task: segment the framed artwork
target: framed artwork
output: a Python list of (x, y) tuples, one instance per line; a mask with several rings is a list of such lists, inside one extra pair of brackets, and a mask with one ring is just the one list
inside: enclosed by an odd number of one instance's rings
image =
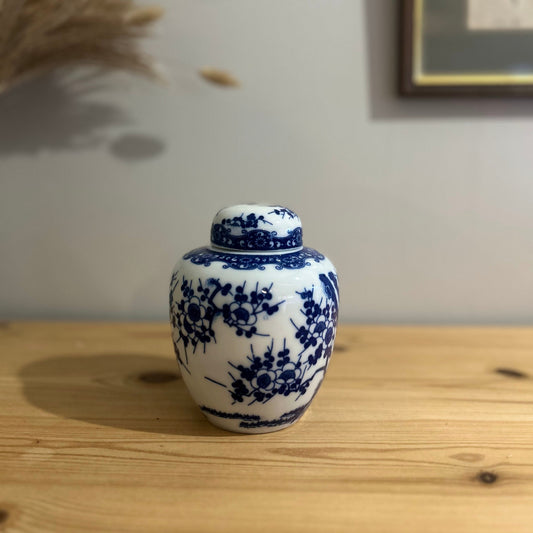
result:
[(490, 96), (533, 96), (533, 0), (401, 0), (401, 23), (400, 94), (407, 96), (451, 96), (455, 95)]

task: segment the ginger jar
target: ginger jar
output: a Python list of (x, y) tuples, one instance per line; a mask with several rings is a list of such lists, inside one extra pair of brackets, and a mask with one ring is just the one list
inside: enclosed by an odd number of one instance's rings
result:
[(333, 349), (337, 324), (339, 295), (336, 271), (332, 263), (320, 252), (303, 246), (301, 220), (292, 210), (280, 206), (246, 204), (224, 208), (215, 215), (212, 225), (210, 246), (198, 248), (184, 255), (173, 270), (170, 287), (170, 318), (175, 352), (184, 382), (193, 399), (211, 423), (226, 430), (244, 433), (260, 433), (276, 431), (290, 426), (300, 418), (309, 406), (323, 381)]

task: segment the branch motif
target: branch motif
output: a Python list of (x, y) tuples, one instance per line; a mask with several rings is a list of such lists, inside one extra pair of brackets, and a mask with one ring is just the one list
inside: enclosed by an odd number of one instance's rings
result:
[(292, 357), (285, 338), (281, 349), (276, 352), (274, 338), (261, 356), (255, 354), (253, 345), (250, 346), (250, 354), (246, 357), (248, 364), (237, 364), (228, 362), (232, 369), (228, 373), (232, 384), (228, 386), (206, 376), (207, 380), (228, 389), (234, 403), (241, 403), (247, 400), (249, 405), (259, 402), (266, 403), (277, 395), (288, 396), (295, 393), (295, 401), (306, 393), (311, 383), (318, 374), (322, 380), (332, 352), (338, 315), (338, 289), (336, 275), (331, 271), (327, 276), (323, 274), (319, 276), (326, 296), (318, 301), (314, 300), (314, 288), (297, 292), (303, 303), (299, 313), (306, 319), (303, 323), (298, 323), (291, 319), (291, 323), (296, 328), (295, 337), (302, 347), (296, 357)]
[[(250, 338), (255, 335), (264, 336), (268, 335), (258, 331), (257, 323), (261, 316), (270, 316), (277, 312), (283, 301), (272, 304), (272, 283), (268, 286), (260, 287), (258, 282), (253, 290), (247, 291), (246, 282), (233, 288), (231, 283), (222, 284), (219, 279), (210, 278), (204, 283), (200, 278), (196, 284), (182, 276), (181, 282), (175, 273), (171, 281), (170, 301), (171, 317), (172, 324), (179, 334), (175, 342), (176, 351), (180, 340), (184, 346), (186, 362), (188, 365), (188, 349), (192, 347), (192, 353), (196, 352), (197, 347), (201, 345), (205, 354), (207, 344), (212, 342), (216, 343), (214, 323), (218, 317), (222, 317), (224, 323), (234, 330), (236, 335)], [(181, 294), (181, 299), (174, 300), (176, 292)]]

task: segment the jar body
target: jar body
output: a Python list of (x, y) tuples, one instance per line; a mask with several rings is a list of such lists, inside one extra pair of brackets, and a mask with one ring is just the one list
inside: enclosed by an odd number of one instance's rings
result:
[(173, 271), (170, 289), (170, 316), (174, 346), (183, 379), (192, 397), (209, 420), (215, 425), (231, 431), (246, 433), (264, 433), (288, 427), (302, 416), (321, 385), (332, 353), (336, 330), (338, 310), (338, 289), (335, 269), (329, 259), (307, 247), (296, 252), (271, 254), (244, 254), (201, 247), (185, 255), (178, 263)]

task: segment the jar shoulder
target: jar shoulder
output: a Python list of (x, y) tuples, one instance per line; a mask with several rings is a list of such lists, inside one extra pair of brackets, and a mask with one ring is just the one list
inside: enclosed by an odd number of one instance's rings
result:
[(333, 265), (327, 257), (314, 249), (306, 247), (294, 253), (278, 254), (237, 254), (229, 252), (215, 250), (207, 247), (201, 247), (187, 253), (178, 261), (174, 269), (173, 274), (179, 273), (187, 278), (221, 278), (235, 280), (283, 280), (288, 282), (292, 280), (318, 276), (319, 274), (332, 272), (336, 273)]

